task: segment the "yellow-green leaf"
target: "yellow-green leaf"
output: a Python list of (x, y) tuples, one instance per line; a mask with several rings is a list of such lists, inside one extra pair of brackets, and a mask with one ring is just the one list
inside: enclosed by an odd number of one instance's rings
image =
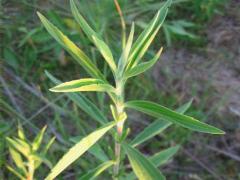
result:
[(164, 21), (166, 17), (168, 10), (168, 9), (171, 4), (172, 0), (167, 0), (167, 2), (162, 6), (153, 19), (147, 26), (143, 32), (140, 35), (134, 44), (129, 57), (129, 62), (127, 68), (128, 69), (129, 69), (134, 66), (137, 65), (138, 62), (145, 53), (153, 40)]
[(50, 91), (57, 92), (71, 92), (88, 91), (92, 91), (109, 92), (113, 92), (115, 91), (114, 87), (113, 87), (109, 84), (105, 83), (103, 80), (90, 78), (82, 78), (84, 79), (75, 80), (63, 83), (54, 87), (50, 89)]
[(124, 75), (125, 78), (129, 78), (140, 74), (148, 70), (149, 69), (158, 61), (162, 51), (162, 47), (158, 52), (153, 58), (153, 59), (147, 62), (142, 63), (137, 65), (126, 71), (126, 73)]
[(62, 47), (67, 50), (80, 65), (93, 77), (95, 78), (104, 79), (104, 77), (102, 74), (95, 65), (96, 64), (93, 64), (88, 56), (79, 48), (67, 37), (56, 27), (44, 17), (41, 13), (37, 12), (38, 15), (40, 19), (44, 26), (47, 30)]
[(91, 133), (84, 138), (70, 149), (58, 162), (53, 168), (50, 173), (45, 179), (48, 180), (52, 180), (56, 177), (65, 169), (76, 160), (91, 147), (108, 131), (115, 125), (115, 122), (111, 122), (103, 127)]
[(83, 17), (79, 12), (76, 5), (73, 0), (71, 0), (70, 3), (72, 13), (74, 17), (80, 26), (83, 30), (84, 32), (92, 42), (96, 45), (100, 52), (107, 62), (113, 72), (117, 71), (116, 70), (116, 65), (114, 61), (114, 59), (111, 52), (109, 47), (108, 46), (96, 32), (91, 28)]

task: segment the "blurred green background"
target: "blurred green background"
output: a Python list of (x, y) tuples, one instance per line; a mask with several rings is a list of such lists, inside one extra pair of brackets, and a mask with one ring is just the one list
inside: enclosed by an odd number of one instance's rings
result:
[[(147, 155), (175, 144), (182, 144), (180, 152), (161, 170), (167, 175), (167, 179), (195, 180), (206, 179), (222, 179), (233, 180), (240, 179), (240, 35), (240, 4), (238, 0), (175, 0), (157, 38), (146, 56), (151, 57), (162, 45), (164, 49), (159, 62), (148, 72), (130, 81), (127, 86), (126, 99), (151, 99), (173, 109), (193, 98), (194, 102), (188, 114), (221, 128), (227, 133), (223, 136), (218, 136), (196, 133), (174, 126), (140, 147)], [(36, 12), (40, 11), (72, 40), (80, 46), (102, 69), (107, 76), (110, 72), (95, 47), (87, 39), (71, 15), (69, 4), (68, 0), (0, 0), (0, 179), (15, 179), (6, 169), (5, 164), (11, 162), (5, 140), (5, 136), (15, 136), (19, 121), (23, 126), (27, 135), (31, 138), (46, 124), (48, 125), (47, 137), (43, 140), (48, 141), (51, 136), (56, 136), (56, 140), (47, 157), (55, 164), (59, 158), (71, 145), (74, 137), (90, 132), (98, 126), (78, 106), (62, 94), (57, 94), (47, 91), (53, 85), (44, 73), (45, 69), (62, 81), (67, 81), (84, 76), (84, 72), (45, 30), (37, 17)], [(121, 24), (113, 0), (79, 0), (79, 10), (95, 30), (100, 33), (113, 50), (114, 56), (118, 57), (121, 49)], [(136, 34), (139, 34), (160, 7), (163, 1), (155, 0), (119, 0), (127, 26), (127, 33), (133, 20), (136, 24)], [(85, 171), (93, 167), (96, 161), (90, 154), (80, 160), (70, 170), (63, 173), (62, 179), (74, 179), (76, 170)], [(129, 111), (129, 125), (131, 129), (131, 136), (141, 131), (151, 119), (135, 112)], [(88, 93), (89, 97), (107, 114), (110, 109), (104, 105), (105, 96), (99, 94), (95, 95)], [(44, 174), (48, 172), (48, 168), (42, 167), (38, 173), (39, 179), (43, 179)]]

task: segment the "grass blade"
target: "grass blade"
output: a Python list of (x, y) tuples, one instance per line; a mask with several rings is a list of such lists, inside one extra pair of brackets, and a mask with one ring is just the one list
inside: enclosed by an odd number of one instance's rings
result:
[(163, 118), (163, 119), (179, 125), (192, 130), (201, 132), (205, 133), (216, 134), (223, 134), (225, 133), (221, 130), (215, 127), (209, 125), (205, 123), (199, 121), (191, 117), (184, 115), (181, 114), (158, 104), (148, 101), (141, 101), (143, 100), (137, 101), (130, 101), (126, 103), (126, 107), (132, 108), (145, 113), (151, 116), (159, 118)]
[(127, 154), (131, 165), (135, 174), (138, 178), (140, 180), (164, 180), (165, 178), (157, 168), (145, 157), (136, 149), (127, 144), (123, 144), (123, 148), (124, 148)]
[(108, 92), (113, 92), (115, 91), (114, 87), (113, 87), (109, 84), (105, 83), (103, 80), (90, 78), (84, 78), (82, 79), (69, 81), (56, 86), (50, 89), (50, 91), (55, 92), (72, 92), (87, 91), (91, 91)]
[(53, 168), (50, 173), (45, 179), (47, 180), (51, 180), (58, 176), (61, 172), (65, 169), (76, 160), (91, 147), (108, 131), (115, 125), (115, 122), (111, 122), (103, 127), (91, 133), (84, 138), (79, 142), (72, 147), (58, 162)]

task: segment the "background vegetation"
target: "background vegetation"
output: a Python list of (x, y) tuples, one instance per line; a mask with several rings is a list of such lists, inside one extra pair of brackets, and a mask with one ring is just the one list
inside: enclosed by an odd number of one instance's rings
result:
[[(239, 44), (240, 40), (238, 34), (240, 27), (239, 1), (211, 0), (200, 1), (175, 0), (165, 23), (147, 56), (152, 56), (156, 49), (163, 45), (164, 49), (161, 59), (152, 71), (131, 80), (128, 84), (128, 93), (126, 98), (137, 99), (151, 99), (168, 107), (175, 108), (194, 97), (193, 107), (186, 113), (197, 118), (215, 125), (225, 131), (227, 135), (220, 137), (193, 133), (183, 129), (175, 127), (170, 128), (163, 134), (158, 135), (150, 142), (141, 146), (142, 152), (149, 154), (174, 144), (183, 144), (179, 152), (162, 170), (166, 175), (171, 174), (171, 179), (240, 179), (240, 153), (239, 149), (240, 141), (239, 119), (240, 115), (240, 81), (239, 77), (240, 67)], [(68, 1), (60, 0), (31, 1), (25, 0), (14, 0), (6, 1), (2, 0), (0, 8), (0, 80), (1, 84), (0, 109), (0, 176), (4, 179), (15, 179), (6, 169), (5, 163), (11, 163), (6, 142), (5, 136), (15, 136), (17, 131), (18, 123), (22, 125), (29, 139), (34, 138), (39, 131), (45, 124), (49, 125), (43, 141), (48, 142), (52, 136), (56, 136), (56, 141), (49, 151), (48, 158), (54, 165), (59, 158), (80, 136), (90, 132), (97, 126), (78, 106), (62, 94), (55, 94), (47, 90), (53, 85), (44, 73), (45, 69), (63, 81), (79, 78), (84, 75), (82, 69), (69, 58), (71, 58), (52, 38), (44, 29), (36, 15), (36, 11), (41, 11), (67, 35), (90, 55), (108, 75), (109, 71), (103, 61), (99, 62), (100, 56), (95, 47), (89, 42), (73, 19), (70, 10)], [(80, 10), (95, 30), (101, 34), (111, 47), (115, 54), (119, 54), (121, 24), (114, 3), (108, 0), (82, 0)], [(131, 1), (119, 0), (128, 28), (132, 20), (136, 21), (136, 33), (141, 31), (159, 8), (161, 2), (154, 0), (137, 0)], [(75, 173), (81, 166), (81, 172), (87, 171), (97, 163), (90, 153), (81, 160), (76, 162), (68, 171), (64, 172), (63, 179), (71, 179), (79, 175)], [(135, 133), (140, 132), (149, 121), (148, 117), (130, 111), (129, 121), (136, 122), (130, 133), (133, 138)], [(96, 102), (103, 111), (107, 112), (103, 104), (104, 96), (89, 94), (92, 100)], [(37, 174), (40, 180), (48, 171), (48, 167), (40, 167)]]

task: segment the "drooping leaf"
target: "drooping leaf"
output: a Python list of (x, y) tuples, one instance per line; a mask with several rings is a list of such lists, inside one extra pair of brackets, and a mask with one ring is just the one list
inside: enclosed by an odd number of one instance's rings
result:
[(164, 180), (165, 178), (159, 170), (143, 155), (136, 149), (127, 144), (123, 144), (123, 147), (126, 152), (130, 162), (131, 166), (132, 167), (135, 174), (138, 178), (140, 180)]
[(139, 64), (128, 70), (127, 70), (125, 74), (124, 73), (125, 78), (129, 78), (140, 74), (148, 70), (149, 69), (158, 61), (162, 51), (162, 47), (155, 56), (149, 61)]
[(74, 17), (80, 26), (88, 37), (97, 47), (102, 55), (105, 59), (112, 70), (114, 73), (116, 70), (116, 65), (114, 61), (114, 59), (111, 52), (109, 47), (108, 46), (100, 37), (88, 24), (86, 21), (79, 12), (73, 0), (71, 0), (70, 3), (72, 13)]
[(90, 78), (84, 78), (82, 79), (69, 81), (56, 86), (50, 89), (50, 91), (57, 92), (72, 92), (87, 91), (91, 91), (108, 92), (115, 92), (114, 87), (113, 87), (109, 84), (105, 83), (103, 80)]
[[(161, 119), (155, 121), (149, 125), (134, 138), (130, 144), (135, 147), (136, 146), (148, 140), (156, 135), (161, 133), (164, 130), (169, 127), (172, 123), (164, 120), (164, 119), (161, 118)], [(189, 102), (183, 105), (177, 109), (176, 110), (178, 113), (183, 114), (188, 110), (192, 103), (192, 100), (189, 101)]]
[[(81, 93), (66, 93), (67, 96), (79, 107), (86, 113), (96, 121), (102, 124), (102, 125), (108, 122), (108, 121), (106, 117), (100, 109), (91, 101), (85, 96)], [(45, 73), (50, 80), (54, 83), (57, 84), (58, 84), (62, 83), (48, 72), (46, 70)]]
[(114, 161), (108, 161), (106, 162), (105, 162), (100, 165), (94, 169), (89, 171), (88, 173), (84, 175), (77, 179), (80, 180), (92, 180), (96, 178), (98, 176), (104, 171), (110, 167), (114, 164)]
[(40, 13), (39, 12), (37, 13), (41, 21), (47, 30), (62, 47), (67, 50), (80, 65), (89, 73), (92, 77), (100, 79), (104, 79), (104, 77), (102, 74), (95, 65), (96, 64), (93, 64), (88, 56), (79, 48), (67, 37), (56, 27), (50, 22)]
[(167, 0), (167, 1), (160, 9), (153, 19), (147, 26), (145, 29), (140, 35), (136, 41), (133, 45), (133, 47), (129, 57), (129, 63), (127, 67), (127, 69), (129, 69), (136, 65), (137, 65), (138, 62), (145, 53), (153, 40), (164, 21), (166, 17), (168, 10), (168, 9), (171, 4), (172, 0)]
[(189, 116), (183, 115), (158, 104), (148, 101), (137, 100), (135, 101), (130, 101), (126, 103), (126, 107), (138, 110), (139, 111), (143, 112), (151, 116), (164, 119), (164, 120), (172, 122), (184, 127), (192, 130), (201, 132), (205, 133), (218, 134), (223, 134), (225, 133), (221, 130), (215, 127), (209, 125), (205, 123), (199, 121)]
[(50, 173), (45, 179), (47, 180), (51, 180), (55, 178), (57, 176), (65, 169), (76, 160), (91, 147), (108, 131), (115, 125), (115, 122), (111, 122), (103, 127), (91, 133), (84, 138), (79, 142), (72, 147), (58, 162), (53, 168)]
[(34, 140), (32, 144), (32, 147), (33, 151), (37, 151), (39, 148), (42, 142), (43, 136), (46, 130), (47, 126), (44, 126), (41, 130), (37, 135)]

